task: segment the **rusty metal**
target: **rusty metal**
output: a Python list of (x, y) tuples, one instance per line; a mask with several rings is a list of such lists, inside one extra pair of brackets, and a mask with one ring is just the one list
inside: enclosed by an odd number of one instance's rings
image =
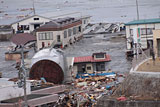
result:
[(30, 73), (29, 75), (30, 79), (38, 79), (38, 80), (42, 77), (44, 77), (45, 78), (47, 82), (51, 82), (55, 84), (59, 84), (62, 83), (62, 82), (64, 78), (64, 74), (62, 68), (56, 63), (52, 61), (48, 60), (43, 60), (36, 62), (31, 68)]

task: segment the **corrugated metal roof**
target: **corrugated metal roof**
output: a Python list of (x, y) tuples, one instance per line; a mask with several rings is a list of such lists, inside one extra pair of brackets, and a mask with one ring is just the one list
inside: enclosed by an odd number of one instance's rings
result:
[(106, 58), (104, 59), (95, 59), (91, 56), (75, 57), (74, 59), (74, 63), (78, 63), (87, 62), (104, 62), (111, 61), (111, 60), (110, 56), (106, 54)]
[(158, 19), (150, 19), (136, 20), (132, 21), (125, 24), (126, 25), (131, 25), (144, 24), (149, 24), (156, 23), (160, 23), (160, 18), (156, 18)]

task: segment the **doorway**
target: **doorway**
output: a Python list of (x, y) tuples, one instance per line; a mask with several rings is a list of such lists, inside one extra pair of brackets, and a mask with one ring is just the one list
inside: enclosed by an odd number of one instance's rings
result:
[(157, 45), (158, 57), (160, 57), (160, 39), (157, 39)]
[(40, 27), (40, 24), (34, 24), (34, 29), (36, 29)]

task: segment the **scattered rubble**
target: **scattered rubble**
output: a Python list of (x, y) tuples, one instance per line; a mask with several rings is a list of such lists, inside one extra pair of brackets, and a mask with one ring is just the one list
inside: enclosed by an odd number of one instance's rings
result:
[[(60, 106), (67, 107), (92, 107), (96, 106), (98, 99), (103, 95), (111, 95), (115, 90), (120, 83), (119, 78), (124, 78), (124, 75), (112, 73), (112, 74), (105, 76), (107, 75), (99, 75), (102, 73), (96, 74), (98, 75), (91, 76), (84, 78), (77, 78), (79, 79), (74, 78), (72, 83), (70, 83), (70, 84), (65, 92), (59, 95), (59, 100), (55, 105), (56, 107)], [(112, 75), (115, 74), (115, 76)]]

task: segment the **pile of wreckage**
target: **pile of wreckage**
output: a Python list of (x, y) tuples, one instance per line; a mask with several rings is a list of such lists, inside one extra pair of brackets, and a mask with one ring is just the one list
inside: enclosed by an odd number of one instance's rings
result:
[(82, 76), (78, 78), (74, 78), (72, 83), (69, 85), (68, 86), (67, 90), (59, 95), (59, 99), (55, 105), (55, 106), (60, 107), (58, 106), (69, 107), (94, 107), (97, 103), (98, 99), (103, 95), (111, 95), (122, 81), (124, 80), (125, 76), (122, 74), (115, 73), (113, 72), (108, 72), (110, 73), (105, 73), (93, 74), (88, 76), (88, 74), (84, 76)]

